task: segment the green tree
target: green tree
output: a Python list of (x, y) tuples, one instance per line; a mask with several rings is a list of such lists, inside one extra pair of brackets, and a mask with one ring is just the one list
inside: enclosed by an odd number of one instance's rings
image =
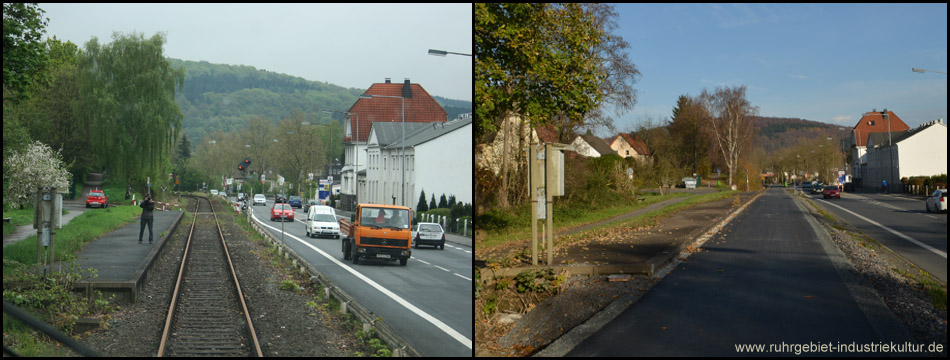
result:
[(178, 148), (177, 156), (181, 159), (187, 159), (191, 157), (191, 145), (187, 138), (186, 134), (182, 134), (182, 139)]
[[(622, 109), (631, 108), (635, 102), (635, 93), (631, 87), (639, 73), (625, 54), (626, 43), (619, 37), (609, 33), (615, 26), (616, 14), (610, 5), (596, 4), (521, 4), (475, 3), (475, 98), (476, 106), (475, 137), (480, 143), (489, 140), (485, 135), (493, 134), (508, 115), (520, 115), (532, 128), (554, 123), (560, 137), (564, 137), (575, 128), (587, 125), (588, 119), (609, 125), (609, 120), (594, 111), (606, 100)], [(505, 209), (508, 205), (508, 144), (511, 140), (505, 130), (501, 180), (498, 194), (499, 206)]]
[(426, 202), (425, 199), (425, 195), (424, 190), (422, 190), (420, 196), (419, 201), (417, 205), (417, 213), (421, 213), (429, 210)]
[(16, 103), (29, 97), (28, 90), (34, 82), (38, 80), (37, 75), (45, 71), (48, 61), (47, 53), (44, 49), (44, 43), (42, 39), (49, 19), (42, 17), (45, 11), (38, 7), (36, 3), (3, 3), (3, 75), (4, 101), (8, 99), (7, 90), (11, 91), (10, 100)]
[(101, 45), (94, 36), (87, 44), (79, 62), (81, 98), (79, 112), (92, 133), (99, 140), (92, 149), (98, 166), (110, 170), (113, 177), (119, 179), (131, 179), (135, 183), (142, 183), (147, 175), (157, 179), (165, 175), (170, 166), (169, 158), (182, 123), (182, 113), (174, 100), (176, 87), (182, 88), (184, 80), (184, 69), (173, 69), (163, 54), (164, 34), (157, 34), (146, 40), (142, 34), (123, 35), (115, 32), (112, 43)]
[(434, 194), (432, 194), (428, 209), (431, 210), (437, 209), (439, 207), (437, 207), (435, 199)]
[(447, 200), (445, 194), (441, 194), (443, 195), (441, 196), (438, 204), (438, 208), (448, 208), (447, 204)]
[(703, 129), (703, 124), (708, 124), (709, 116), (699, 102), (685, 95), (681, 95), (673, 109), (673, 117), (667, 126), (670, 136), (670, 150), (675, 159), (676, 166), (685, 170), (690, 174), (696, 173), (705, 174), (705, 170), (709, 168), (708, 151), (708, 138), (706, 133)]

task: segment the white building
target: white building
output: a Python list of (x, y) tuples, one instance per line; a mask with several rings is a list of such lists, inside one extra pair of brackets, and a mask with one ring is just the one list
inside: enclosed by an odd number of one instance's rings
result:
[[(374, 123), (406, 123), (408, 131), (410, 124), (441, 122), (447, 121), (447, 112), (418, 84), (410, 83), (409, 79), (405, 79), (403, 83), (392, 83), (388, 77), (384, 83), (375, 83), (347, 110), (343, 142), (345, 147), (344, 162), (340, 174), (341, 180), (339, 209), (354, 211), (357, 199), (361, 203), (365, 203), (364, 196), (369, 190), (367, 171), (369, 159), (367, 155), (368, 135)], [(386, 203), (392, 203), (391, 199)]]
[[(367, 159), (366, 192), (361, 194), (361, 202), (367, 202), (402, 205), (415, 209), (421, 192), (425, 190), (427, 197), (453, 194), (458, 202), (473, 203), (472, 117), (468, 115), (445, 123), (406, 124), (406, 132), (405, 143), (402, 142), (401, 123), (374, 123), (369, 136), (367, 146)], [(405, 188), (402, 187), (403, 173), (401, 151), (405, 150)], [(405, 198), (401, 193), (405, 190)]]
[(905, 177), (920, 176), (931, 176), (947, 173), (947, 128), (941, 119), (923, 124), (917, 128), (897, 133), (892, 133), (889, 141), (887, 133), (871, 133), (867, 139), (867, 178), (863, 181), (867, 187), (880, 187), (883, 179), (887, 181), (889, 192), (901, 192), (900, 179)]
[(578, 135), (572, 143), (576, 153), (586, 157), (599, 157), (607, 154), (616, 153), (604, 140), (590, 135)]

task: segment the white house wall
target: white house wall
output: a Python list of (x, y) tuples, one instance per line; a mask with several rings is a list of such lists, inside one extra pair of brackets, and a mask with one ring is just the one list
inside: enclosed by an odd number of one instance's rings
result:
[(581, 137), (578, 136), (571, 145), (573, 145), (575, 150), (574, 151), (579, 154), (586, 157), (598, 157), (601, 155)]
[(947, 173), (947, 127), (938, 124), (929, 127), (898, 143), (899, 151), (900, 177), (940, 175)]
[(472, 150), (473, 140), (472, 123), (417, 146), (415, 150), (415, 183), (411, 185), (410, 195), (407, 195), (413, 209), (418, 202), (420, 192), (424, 190), (428, 201), (434, 193), (437, 200), (443, 193), (447, 196), (455, 195), (457, 201), (468, 203), (473, 203), (473, 163)]

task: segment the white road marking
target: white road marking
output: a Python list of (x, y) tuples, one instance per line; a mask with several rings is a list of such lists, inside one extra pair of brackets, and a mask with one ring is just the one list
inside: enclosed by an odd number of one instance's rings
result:
[(437, 265), (432, 265), (437, 268), (438, 268), (447, 272), (451, 272), (451, 270), (447, 269)]
[(457, 273), (453, 273), (453, 274), (469, 281), (471, 281), (473, 280)]
[(946, 259), (947, 257), (947, 253), (939, 250), (901, 233), (888, 227), (863, 216), (846, 209), (840, 206), (827, 201), (824, 202), (828, 204), (838, 208), (859, 218), (865, 221), (877, 226), (894, 234), (917, 245), (934, 253)]
[[(439, 320), (418, 308), (389, 290), (362, 274), (316, 247), (292, 235), (284, 233), (284, 236), (295, 240), (308, 247), (365, 282), (410, 311), (421, 317), (447, 334), (468, 348), (472, 350), (472, 340), (466, 337)], [(280, 231), (271, 226), (258, 221), (262, 225), (276, 231)], [(255, 220), (257, 220), (256, 216), (252, 214)]]

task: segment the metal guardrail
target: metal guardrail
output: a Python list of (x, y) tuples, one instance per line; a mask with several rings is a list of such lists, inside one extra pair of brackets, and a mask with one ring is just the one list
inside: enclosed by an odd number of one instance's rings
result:
[(363, 331), (367, 333), (370, 328), (374, 328), (379, 337), (393, 348), (393, 357), (419, 357), (423, 355), (419, 351), (406, 341), (393, 329), (340, 288), (332, 283), (327, 276), (320, 272), (292, 249), (282, 244), (278, 237), (267, 231), (251, 218), (250, 212), (246, 212), (248, 223), (263, 236), (278, 247), (278, 251), (286, 258), (291, 258), (295, 267), (299, 267), (301, 273), (307, 272), (311, 275), (310, 279), (312, 283), (318, 283), (324, 288), (325, 296), (332, 297), (341, 303), (341, 313), (349, 312), (358, 318), (363, 324)]

